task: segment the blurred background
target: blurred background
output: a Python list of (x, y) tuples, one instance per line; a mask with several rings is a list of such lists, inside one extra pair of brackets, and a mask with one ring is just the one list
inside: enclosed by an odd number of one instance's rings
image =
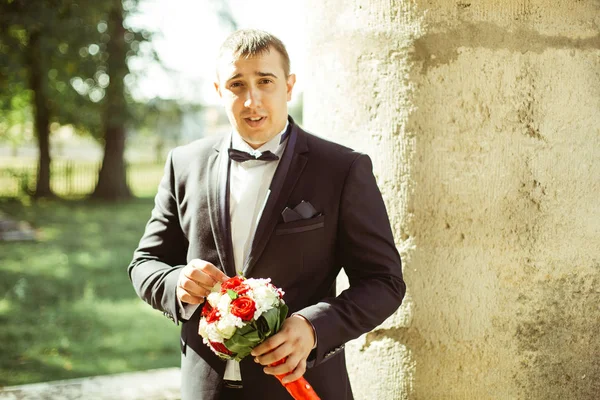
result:
[[(161, 162), (170, 148), (199, 138), (228, 130), (228, 122), (213, 88), (214, 60), (219, 45), (230, 32), (239, 28), (259, 27), (277, 34), (288, 45), (293, 69), (300, 77), (290, 106), (293, 117), (302, 121), (303, 10), (297, 3), (266, 0), (250, 3), (239, 0), (224, 2), (213, 0), (168, 2), (159, 0), (81, 2), (83, 1), (3, 1), (1, 10), (0, 153), (0, 196), (17, 196), (25, 194), (41, 197), (49, 196), (115, 198), (152, 194), (162, 171)], [(98, 177), (103, 158), (107, 171)]]
[(179, 365), (177, 328), (137, 298), (127, 278), (125, 270), (149, 216), (168, 150), (207, 135), (221, 134), (230, 128), (213, 86), (214, 60), (220, 43), (235, 29), (251, 27), (265, 29), (280, 37), (288, 47), (294, 70), (299, 76), (290, 111), (296, 120), (302, 122), (303, 12), (300, 2), (265, 0), (250, 2), (239, 0), (103, 0), (1, 0), (0, 11), (0, 386)]

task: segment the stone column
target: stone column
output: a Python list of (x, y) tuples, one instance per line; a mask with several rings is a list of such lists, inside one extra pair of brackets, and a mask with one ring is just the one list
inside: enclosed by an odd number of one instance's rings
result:
[(379, 328), (348, 345), (348, 364), (355, 393), (358, 400), (437, 399), (594, 399), (600, 392), (600, 2), (592, 0), (451, 1), (311, 0), (307, 2), (307, 70), (304, 99), (304, 122), (306, 129), (369, 154), (386, 202), (403, 262), (409, 292), (402, 308)]

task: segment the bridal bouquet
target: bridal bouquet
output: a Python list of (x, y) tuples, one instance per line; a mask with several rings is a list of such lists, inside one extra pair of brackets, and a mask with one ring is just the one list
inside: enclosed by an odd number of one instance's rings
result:
[[(198, 332), (203, 337), (203, 341), (220, 358), (239, 361), (248, 355), (253, 348), (271, 336), (278, 332), (288, 313), (288, 308), (283, 299), (284, 292), (270, 283), (270, 279), (258, 279), (236, 276), (214, 286), (202, 309)], [(318, 400), (319, 398), (303, 377), (293, 382), (284, 385), (295, 400), (309, 399)], [(280, 375), (276, 377), (281, 381), (285, 375)], [(285, 361), (281, 360), (277, 364)]]

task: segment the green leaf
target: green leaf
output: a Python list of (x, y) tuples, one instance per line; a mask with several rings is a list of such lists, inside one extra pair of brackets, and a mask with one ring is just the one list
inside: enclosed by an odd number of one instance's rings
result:
[(247, 333), (246, 334), (242, 336), (249, 341), (255, 344), (258, 344), (261, 340), (259, 333), (255, 330), (252, 331)]
[(239, 354), (251, 349), (260, 343), (260, 339), (257, 333), (255, 338), (247, 338), (243, 336), (237, 336), (235, 335), (224, 343), (228, 349), (234, 353), (238, 353)]
[(228, 288), (227, 293), (231, 299), (232, 300), (234, 300), (238, 298), (238, 294), (233, 290)]
[(277, 332), (280, 328), (288, 313), (288, 307), (284, 304), (277, 308), (274, 308), (262, 314), (255, 322), (247, 324), (241, 328), (238, 328), (233, 336), (224, 343), (227, 348), (234, 353), (236, 353), (235, 360), (239, 361), (249, 355), (252, 349), (263, 341)]
[(263, 332), (266, 336), (270, 336), (276, 332), (275, 330), (277, 326), (279, 317), (279, 310), (276, 308), (272, 308), (266, 312), (261, 315), (261, 319), (263, 317), (267, 324), (268, 328), (267, 332)]
[(279, 307), (279, 317), (277, 327), (276, 325), (275, 333), (278, 332), (283, 322), (286, 318), (289, 310), (287, 305), (285, 304), (284, 304)]
[(268, 323), (265, 318), (261, 316), (257, 319), (256, 324), (257, 330), (261, 336), (262, 339), (266, 339), (269, 336), (270, 332)]
[(244, 358), (249, 355), (252, 349), (250, 348), (248, 348), (248, 349), (237, 354), (236, 355), (234, 359), (235, 360), (239, 362), (240, 361)]
[(263, 341), (264, 337), (261, 336), (256, 328), (250, 324), (248, 324), (242, 328), (238, 329), (234, 335), (230, 339), (225, 341), (225, 346), (231, 351), (236, 354), (235, 359), (239, 361), (250, 354), (251, 350)]
[(242, 336), (249, 332), (253, 331), (251, 330), (256, 330), (257, 328), (251, 324), (246, 324), (246, 325), (236, 330), (236, 334), (242, 335)]
[(226, 341), (225, 340), (225, 344), (228, 349), (232, 350), (232, 347), (243, 346), (252, 346), (258, 344), (260, 341), (260, 336), (256, 330), (252, 330), (241, 334), (237, 331), (231, 338)]

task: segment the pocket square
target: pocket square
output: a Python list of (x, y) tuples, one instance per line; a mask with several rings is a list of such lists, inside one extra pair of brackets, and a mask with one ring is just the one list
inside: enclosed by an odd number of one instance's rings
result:
[(282, 215), (284, 223), (296, 221), (302, 219), (302, 216), (293, 210), (288, 207), (286, 207), (282, 213)]
[(293, 210), (288, 207), (286, 207), (282, 213), (284, 223), (291, 222), (303, 219), (309, 219), (317, 215), (318, 213), (314, 207), (308, 202), (303, 200), (300, 204), (293, 209)]
[(307, 219), (311, 218), (317, 214), (317, 213), (316, 209), (312, 206), (312, 204), (308, 202), (303, 200), (299, 205), (294, 208), (294, 211), (300, 215), (301, 215), (303, 219)]

